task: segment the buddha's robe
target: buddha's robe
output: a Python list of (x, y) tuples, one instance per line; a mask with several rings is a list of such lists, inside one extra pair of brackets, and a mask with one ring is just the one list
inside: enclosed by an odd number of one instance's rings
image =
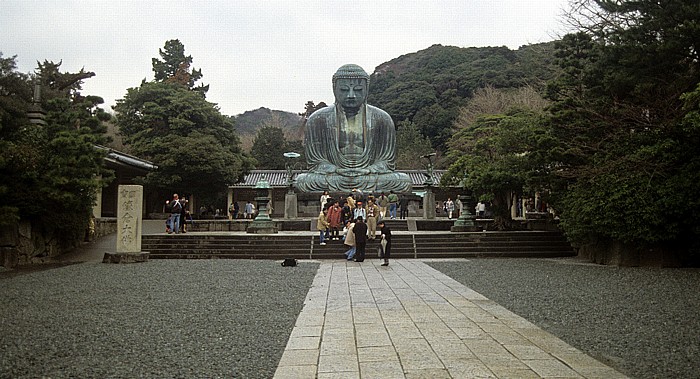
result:
[(397, 193), (411, 191), (411, 179), (404, 173), (394, 172), (396, 155), (396, 134), (393, 122), (385, 111), (370, 105), (363, 105), (354, 117), (347, 117), (339, 105), (335, 104), (312, 113), (307, 121), (304, 144), (309, 171), (296, 177), (296, 188), (303, 192), (318, 192), (326, 190), (337, 192), (350, 192), (354, 187), (365, 192), (393, 191)]

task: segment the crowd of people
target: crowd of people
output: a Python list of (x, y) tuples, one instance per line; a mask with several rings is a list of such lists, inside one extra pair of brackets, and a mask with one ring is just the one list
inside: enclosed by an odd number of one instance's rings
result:
[(170, 200), (165, 201), (165, 208), (169, 214), (169, 216), (166, 220), (166, 233), (170, 234), (187, 233), (187, 224), (194, 222), (190, 212), (187, 208), (188, 200), (183, 196), (181, 199), (176, 192)]
[(407, 217), (407, 206), (408, 202), (404, 195), (400, 196), (391, 191), (387, 196), (384, 192), (378, 196), (366, 195), (360, 190), (355, 189), (346, 197), (332, 198), (326, 190), (320, 197), (320, 210), (316, 224), (319, 235), (319, 244), (323, 246), (329, 241), (341, 241), (346, 247), (345, 256), (348, 261), (363, 262), (366, 256), (367, 243), (379, 239), (380, 243), (378, 247), (379, 254), (384, 260), (383, 266), (388, 266), (391, 252), (391, 230), (384, 220), (387, 217), (393, 219), (397, 218), (397, 209), (402, 208), (402, 218)]

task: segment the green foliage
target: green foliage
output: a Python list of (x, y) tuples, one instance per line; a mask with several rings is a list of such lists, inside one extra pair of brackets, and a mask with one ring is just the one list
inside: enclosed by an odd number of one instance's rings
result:
[(36, 221), (37, 227), (43, 227), (67, 243), (82, 239), (98, 190), (105, 180), (111, 179), (111, 174), (102, 167), (104, 155), (94, 145), (105, 143), (102, 122), (110, 117), (99, 106), (102, 102), (101, 98), (93, 96), (82, 96), (80, 92), (83, 79), (95, 76), (92, 72), (65, 73), (60, 71), (60, 63), (48, 62), (40, 63), (35, 81), (41, 84), (42, 93), (41, 106), (46, 114), (45, 125), (29, 124), (25, 113), (32, 105), (32, 86), (27, 75), (17, 73), (13, 58), (2, 59), (0, 77), (0, 113), (2, 120), (0, 135), (0, 191), (5, 205), (0, 208), (0, 224), (12, 224), (21, 219)]
[(127, 143), (135, 155), (151, 160), (159, 169), (146, 175), (144, 183), (161, 191), (163, 195), (173, 191), (184, 194), (193, 193), (203, 201), (216, 199), (219, 193), (229, 184), (236, 183), (252, 166), (253, 160), (241, 152), (239, 140), (235, 132), (233, 122), (227, 117), (221, 115), (215, 104), (206, 101), (200, 92), (191, 90), (177, 83), (161, 82), (145, 82), (139, 87), (128, 89), (124, 98), (118, 100), (114, 108), (117, 113), (117, 123)]
[(396, 168), (400, 170), (413, 169), (424, 169), (424, 160), (420, 157), (433, 152), (430, 141), (422, 135), (414, 123), (407, 121), (399, 122), (396, 138), (397, 153), (396, 164)]
[(519, 88), (527, 85), (539, 89), (544, 86), (544, 82), (554, 77), (559, 70), (554, 61), (553, 43), (526, 46), (514, 51), (504, 47), (469, 48), (435, 45), (419, 52), (402, 56), (379, 66), (371, 78), (371, 88), (368, 102), (385, 110), (393, 117), (396, 122), (406, 120), (414, 122), (424, 136), (429, 138), (435, 150), (446, 152), (445, 144), (452, 132), (452, 126), (459, 114), (458, 108), (467, 103), (475, 91), (488, 85), (498, 88)]
[(258, 130), (251, 150), (251, 154), (257, 161), (256, 169), (271, 169), (280, 170), (285, 169), (285, 161), (283, 154), (288, 151), (288, 145), (283, 132), (282, 128), (274, 126), (265, 126)]
[(481, 200), (493, 201), (495, 214), (500, 224), (506, 226), (510, 219), (511, 193), (519, 194), (525, 189), (537, 188), (548, 175), (550, 169), (546, 158), (540, 152), (551, 147), (552, 142), (543, 112), (536, 110), (528, 110), (512, 109), (504, 114), (480, 116), (472, 123), (456, 132), (450, 143), (451, 147), (448, 158), (451, 163), (447, 172), (442, 178), (441, 185), (459, 184), (471, 190)]
[(155, 81), (160, 82), (167, 82), (180, 84), (204, 94), (209, 90), (209, 85), (194, 87), (195, 83), (203, 77), (201, 70), (193, 69), (189, 70), (193, 60), (192, 56), (186, 56), (184, 46), (179, 40), (175, 39), (166, 41), (164, 49), (159, 49), (159, 54), (163, 60), (152, 58), (152, 63)]
[(700, 211), (698, 181), (700, 146), (698, 136), (698, 84), (700, 80), (700, 60), (697, 37), (700, 33), (700, 9), (695, 2), (673, 1), (663, 3), (646, 1), (586, 2), (586, 6), (596, 6), (582, 32), (565, 36), (557, 45), (557, 55), (564, 74), (548, 88), (549, 97), (554, 101), (551, 111), (552, 134), (559, 148), (549, 155), (560, 182), (552, 186), (552, 202), (561, 213), (564, 228), (572, 238), (583, 241), (592, 236), (610, 238), (642, 246), (660, 243), (676, 243), (687, 248), (700, 236), (696, 221)]

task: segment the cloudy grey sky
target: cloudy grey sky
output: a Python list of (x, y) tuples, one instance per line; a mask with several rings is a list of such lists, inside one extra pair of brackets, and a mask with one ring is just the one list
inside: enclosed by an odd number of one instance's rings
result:
[(193, 67), (203, 69), (202, 83), (211, 84), (207, 99), (219, 105), (223, 114), (233, 115), (261, 107), (301, 113), (307, 101), (332, 103), (331, 76), (339, 66), (348, 63), (358, 63), (369, 73), (388, 60), (438, 44), (462, 47), (505, 46), (514, 49), (527, 44), (550, 41), (563, 35), (561, 16), (568, 0), (360, 0), (350, 1), (328, 0), (204, 0), (196, 1), (0, 0), (0, 52), (6, 57), (16, 55), (19, 71), (29, 72), (35, 69), (37, 60), (63, 61), (62, 70), (74, 72), (83, 67), (97, 75), (84, 83), (84, 93), (103, 97), (108, 108), (126, 93), (127, 88), (139, 86), (141, 79), (153, 79), (151, 60), (168, 39), (179, 39), (193, 58)]

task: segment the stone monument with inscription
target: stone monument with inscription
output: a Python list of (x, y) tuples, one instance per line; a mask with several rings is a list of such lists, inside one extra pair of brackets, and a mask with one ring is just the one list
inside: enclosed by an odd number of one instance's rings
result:
[(148, 260), (149, 253), (141, 251), (142, 221), (143, 191), (143, 187), (139, 185), (121, 185), (118, 187), (117, 220), (117, 232), (116, 253), (106, 252), (103, 258), (103, 263), (120, 263), (143, 262)]
[(307, 121), (304, 141), (307, 163), (309, 171), (297, 176), (295, 186), (300, 192), (318, 192), (327, 191), (348, 193), (355, 188), (365, 192), (393, 191), (399, 193), (409, 192), (413, 184), (406, 173), (395, 172), (396, 148), (396, 129), (390, 116), (384, 111), (366, 103), (369, 86), (369, 75), (358, 65), (348, 64), (339, 68), (332, 79), (335, 103), (313, 113)]

